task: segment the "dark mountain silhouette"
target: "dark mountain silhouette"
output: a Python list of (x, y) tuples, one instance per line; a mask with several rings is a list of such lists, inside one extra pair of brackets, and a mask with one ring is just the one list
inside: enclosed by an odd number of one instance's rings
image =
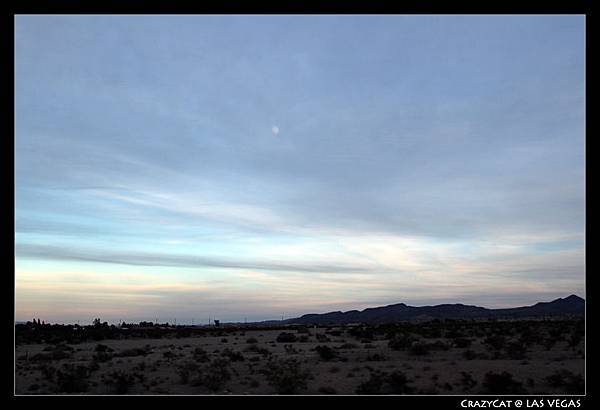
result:
[(320, 314), (307, 314), (300, 317), (281, 321), (269, 321), (269, 323), (288, 324), (337, 324), (360, 323), (386, 323), (404, 321), (411, 321), (441, 319), (506, 319), (529, 318), (583, 316), (585, 309), (585, 300), (575, 295), (571, 295), (565, 298), (559, 298), (550, 302), (540, 302), (530, 306), (500, 309), (490, 309), (477, 306), (458, 304), (443, 304), (432, 306), (414, 307), (402, 303), (379, 307), (365, 309), (361, 311), (355, 310), (344, 312), (339, 311)]

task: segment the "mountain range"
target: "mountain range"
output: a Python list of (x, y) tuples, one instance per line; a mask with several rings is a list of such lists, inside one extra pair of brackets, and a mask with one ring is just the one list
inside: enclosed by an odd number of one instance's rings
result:
[(540, 302), (530, 306), (499, 309), (491, 309), (477, 306), (460, 304), (443, 304), (432, 306), (423, 306), (419, 307), (411, 306), (402, 303), (365, 309), (361, 311), (353, 310), (344, 312), (340, 311), (318, 314), (306, 314), (300, 317), (279, 321), (267, 321), (274, 324), (301, 324), (305, 325), (324, 324), (371, 323), (375, 324), (408, 321), (424, 321), (438, 319), (515, 319), (557, 317), (583, 317), (585, 312), (585, 299), (575, 295), (571, 295), (565, 298), (559, 298), (549, 302)]

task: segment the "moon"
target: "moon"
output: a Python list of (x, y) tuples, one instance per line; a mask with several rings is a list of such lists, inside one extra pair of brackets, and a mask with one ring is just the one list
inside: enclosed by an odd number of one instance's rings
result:
[(275, 125), (273, 125), (272, 128), (272, 132), (274, 135), (278, 135), (280, 131), (279, 127)]

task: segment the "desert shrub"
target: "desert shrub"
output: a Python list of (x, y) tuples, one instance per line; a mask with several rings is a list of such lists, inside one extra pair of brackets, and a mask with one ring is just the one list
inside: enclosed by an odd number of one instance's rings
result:
[(322, 360), (327, 361), (331, 360), (337, 357), (337, 352), (336, 352), (328, 346), (323, 346), (319, 345), (315, 347), (315, 351), (319, 354), (319, 356)]
[(109, 361), (113, 359), (113, 353), (111, 353), (107, 351), (98, 351), (92, 356), (94, 361), (101, 363), (103, 363)]
[(304, 326), (303, 326), (296, 328), (297, 333), (302, 334), (308, 334), (309, 332), (308, 328)]
[(576, 348), (580, 343), (583, 338), (584, 334), (585, 333), (578, 331), (574, 331), (567, 340), (568, 346), (572, 348)]
[(458, 337), (458, 338), (453, 339), (452, 343), (455, 347), (460, 348), (466, 348), (470, 347), (472, 343), (472, 339), (462, 337)]
[(429, 354), (429, 345), (425, 343), (421, 342), (416, 342), (411, 345), (409, 352), (412, 355), (425, 355)]
[(422, 333), (425, 338), (440, 338), (442, 335), (441, 329), (437, 327), (428, 327), (430, 328), (425, 328)]
[(338, 337), (342, 335), (342, 331), (338, 330), (331, 330), (333, 331), (328, 331), (327, 334), (329, 334), (329, 335)]
[(522, 383), (514, 380), (512, 374), (505, 371), (501, 373), (488, 372), (485, 376), (482, 385), (485, 393), (492, 394), (526, 394), (526, 390), (522, 387)]
[(87, 379), (89, 376), (89, 369), (85, 366), (69, 364), (65, 364), (62, 368), (56, 371), (56, 383), (58, 392), (71, 393), (77, 393), (86, 392), (89, 386)]
[(249, 346), (244, 350), (248, 352), (253, 352), (261, 354), (264, 356), (267, 356), (271, 354), (271, 350), (270, 352), (267, 348), (265, 348), (254, 344)]
[(489, 336), (484, 339), (483, 342), (485, 344), (496, 350), (499, 350), (503, 348), (506, 342), (506, 340), (504, 336), (500, 335), (492, 335), (494, 336)]
[(230, 366), (229, 360), (222, 358), (217, 358), (199, 370), (198, 375), (192, 384), (195, 386), (204, 386), (211, 390), (215, 391), (221, 389), (227, 381), (231, 380), (231, 374), (229, 370)]
[(301, 390), (306, 388), (308, 378), (310, 377), (310, 373), (306, 370), (302, 369), (299, 362), (294, 359), (288, 359), (284, 360), (272, 360), (264, 372), (269, 384), (275, 388), (278, 394), (293, 394)]
[(133, 367), (134, 370), (138, 370), (144, 372), (142, 371), (146, 371), (147, 365), (145, 361), (142, 361)]
[(408, 378), (402, 371), (395, 371), (390, 374), (379, 372), (370, 373), (370, 378), (359, 385), (355, 391), (357, 394), (366, 395), (391, 394), (406, 394), (412, 392), (413, 390), (408, 384)]
[(319, 393), (327, 395), (333, 395), (337, 394), (337, 392), (333, 387), (327, 386), (323, 386), (318, 389), (318, 391)]
[(387, 360), (387, 357), (378, 353), (373, 353), (375, 354), (369, 355), (367, 356), (365, 360), (368, 361), (383, 361)]
[(374, 332), (372, 328), (366, 327), (358, 327), (356, 328), (351, 328), (348, 332), (349, 334), (359, 340), (367, 340), (372, 341), (374, 337)]
[(556, 344), (556, 340), (551, 337), (544, 339), (542, 343), (545, 349), (547, 350), (551, 350), (554, 346)]
[(106, 345), (102, 344), (97, 344), (94, 350), (96, 352), (114, 352), (114, 349), (113, 349)]
[(525, 346), (522, 342), (518, 341), (513, 341), (508, 344), (505, 348), (505, 350), (507, 354), (510, 359), (518, 360), (526, 358), (525, 357), (526, 351), (527, 351)]
[(177, 372), (180, 378), (180, 382), (183, 384), (188, 384), (190, 380), (190, 376), (198, 371), (199, 367), (196, 363), (190, 362), (186, 362), (178, 367)]
[(221, 343), (228, 343), (228, 339), (226, 338), (222, 338), (221, 341)]
[(345, 343), (338, 347), (341, 349), (356, 349), (358, 346), (356, 344), (350, 343)]
[(567, 370), (558, 370), (552, 375), (547, 377), (546, 380), (549, 385), (553, 387), (562, 389), (561, 393), (568, 394), (584, 394), (585, 388), (585, 383), (583, 378), (581, 375), (577, 375)]
[(385, 382), (389, 388), (389, 392), (392, 394), (404, 394), (411, 393), (413, 389), (408, 386), (408, 380), (407, 375), (400, 371), (395, 371), (390, 374), (385, 376)]
[(407, 334), (398, 334), (389, 340), (388, 345), (392, 350), (405, 350), (411, 347), (412, 343), (416, 340), (413, 337)]
[(301, 343), (305, 343), (309, 342), (310, 339), (309, 338), (307, 335), (301, 335), (299, 339), (297, 340)]
[(296, 337), (293, 333), (282, 332), (277, 336), (276, 341), (280, 343), (291, 343), (296, 342), (297, 338)]
[(29, 358), (30, 361), (37, 362), (42, 362), (51, 361), (54, 359), (53, 358), (52, 354), (48, 353), (37, 353)]
[(477, 383), (477, 381), (473, 379), (472, 375), (471, 374), (464, 371), (462, 372), (461, 373), (461, 377), (462, 375), (460, 382), (466, 389), (470, 389), (474, 387)]
[(244, 361), (244, 357), (242, 353), (238, 351), (233, 351), (232, 349), (226, 348), (221, 354), (221, 356), (226, 356), (229, 360), (233, 362)]
[(88, 369), (90, 373), (95, 371), (99, 370), (100, 367), (97, 361), (92, 359), (89, 363), (88, 365)]
[(355, 393), (362, 395), (369, 395), (382, 394), (383, 380), (381, 374), (371, 373), (369, 379), (363, 382), (356, 388)]
[(40, 386), (39, 384), (35, 383), (31, 385), (28, 388), (29, 391), (35, 391), (39, 390)]
[(210, 360), (207, 352), (203, 349), (199, 347), (196, 347), (192, 352), (193, 357), (195, 361), (202, 362), (207, 362)]
[(125, 349), (119, 352), (116, 356), (121, 357), (128, 357), (145, 356), (152, 352), (150, 346), (146, 346), (143, 348), (135, 348)]
[(553, 327), (548, 330), (549, 337), (556, 341), (562, 341), (565, 339), (564, 334), (565, 329), (561, 326), (555, 326), (557, 327)]
[(163, 357), (170, 360), (171, 359), (172, 359), (178, 356), (170, 350), (169, 351), (163, 352)]
[(432, 343), (427, 344), (427, 347), (431, 350), (441, 350), (445, 351), (449, 350), (451, 346), (448, 344), (442, 341), (439, 340)]
[(469, 349), (464, 352), (463, 353), (463, 357), (467, 360), (473, 360), (478, 357), (477, 356), (476, 352), (473, 352), (475, 351)]
[(290, 344), (286, 344), (285, 346), (284, 344), (284, 349), (287, 354), (297, 354), (299, 351), (293, 347), (294, 346)]
[(520, 342), (526, 346), (530, 346), (534, 344), (537, 344), (542, 343), (543, 339), (541, 334), (540, 333), (535, 331), (530, 328), (525, 328), (521, 333), (519, 340)]
[(39, 353), (32, 356), (29, 360), (36, 361), (43, 361), (60, 360), (65, 359), (71, 357), (74, 350), (73, 348), (65, 344), (59, 344), (52, 346), (48, 346), (42, 350), (49, 353)]
[(44, 363), (39, 366), (39, 370), (41, 371), (42, 375), (46, 380), (50, 381), (54, 380), (54, 377), (56, 373), (56, 369), (54, 366), (47, 364)]
[(129, 391), (130, 387), (134, 385), (135, 381), (135, 375), (119, 370), (117, 370), (101, 376), (103, 381), (107, 386), (110, 386), (115, 394), (125, 394)]
[(255, 338), (251, 337), (246, 340), (246, 343), (250, 344), (254, 344), (258, 343), (258, 340)]

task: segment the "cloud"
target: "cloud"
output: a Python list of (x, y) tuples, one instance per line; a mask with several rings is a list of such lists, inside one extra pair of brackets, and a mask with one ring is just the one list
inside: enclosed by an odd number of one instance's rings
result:
[(373, 268), (357, 266), (307, 264), (289, 264), (284, 262), (262, 261), (245, 261), (232, 258), (224, 259), (208, 258), (189, 255), (163, 254), (131, 252), (124, 253), (98, 250), (68, 249), (52, 246), (21, 244), (16, 244), (15, 253), (18, 258), (30, 258), (47, 260), (78, 261), (139, 266), (155, 266), (188, 267), (196, 268), (203, 267), (254, 270), (306, 272), (317, 272), (358, 273), (371, 271)]

